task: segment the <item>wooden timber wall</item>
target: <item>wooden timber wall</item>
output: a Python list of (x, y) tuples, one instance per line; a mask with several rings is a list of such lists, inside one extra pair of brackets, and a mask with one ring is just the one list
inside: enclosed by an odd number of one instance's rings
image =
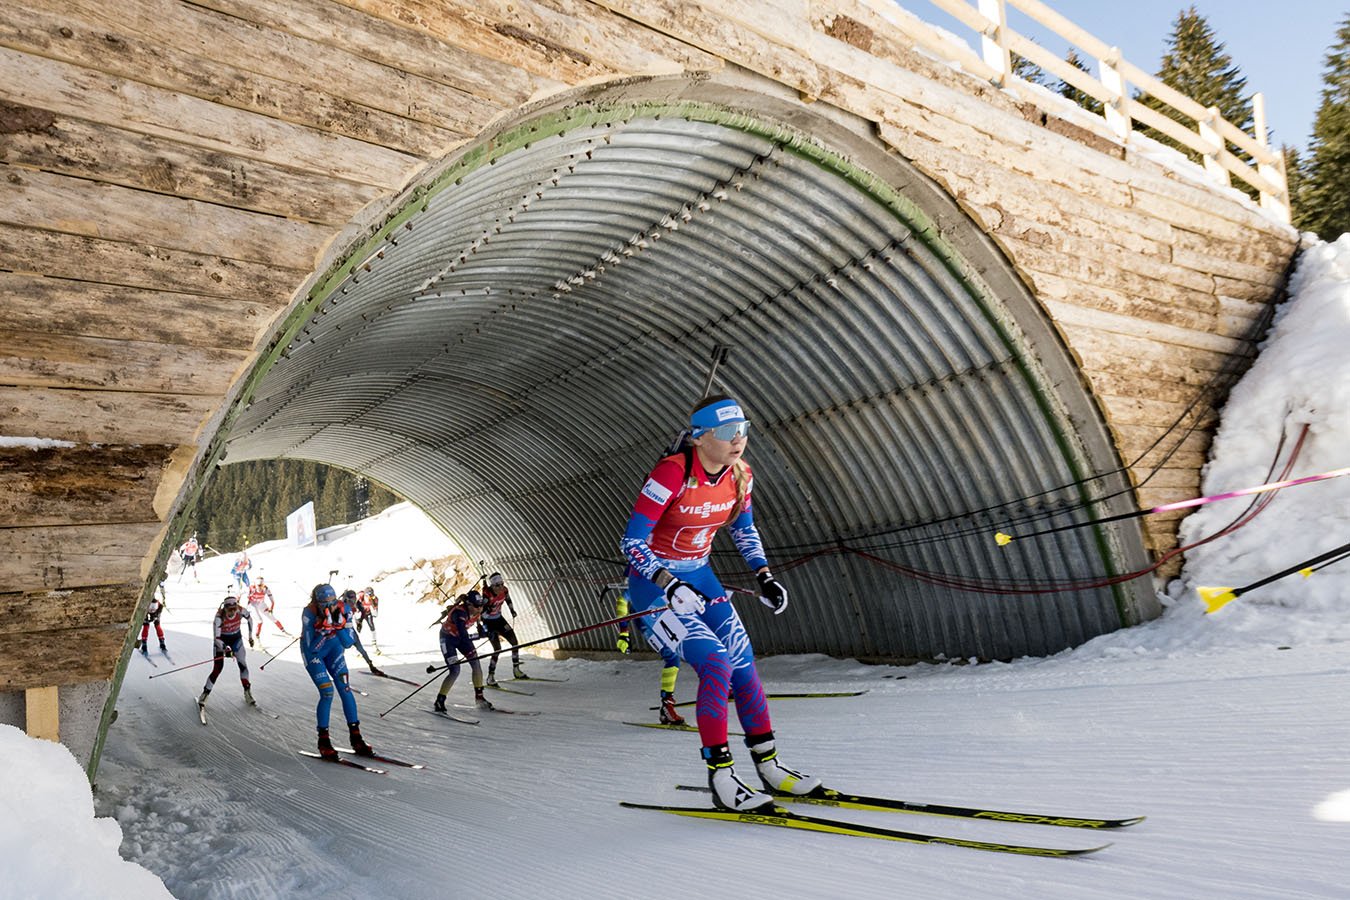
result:
[[(297, 293), (420, 172), (529, 100), (606, 79), (740, 67), (798, 90), (803, 104), (827, 103), (875, 124), (876, 136), (951, 193), (1044, 304), (1094, 392), (1125, 460), (1135, 460), (1176, 420), (1211, 374), (1249, 348), (1242, 340), (1280, 287), (1298, 236), (1236, 195), (1115, 141), (1103, 125), (1050, 104), (1048, 113), (914, 52), (868, 0), (723, 0), (705, 5), (671, 0), (221, 0), (9, 0), (0, 29), (0, 436), (61, 442), (47, 447), (0, 440), (0, 693), (112, 682), (130, 650), (131, 624), (175, 510), (181, 505), (234, 390)], [(1202, 426), (1137, 493), (1146, 506), (1194, 493), (1209, 434)], [(1175, 546), (1175, 521), (1150, 519), (1148, 541), (1156, 553)], [(96, 755), (94, 746), (72, 746), (84, 759)]]

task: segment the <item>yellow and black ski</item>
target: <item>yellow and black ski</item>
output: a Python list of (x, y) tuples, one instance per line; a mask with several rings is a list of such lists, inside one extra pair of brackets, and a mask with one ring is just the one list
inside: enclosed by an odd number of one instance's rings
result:
[(769, 805), (757, 811), (736, 811), (711, 808), (644, 804), (620, 802), (626, 808), (658, 811), (687, 817), (753, 824), (910, 843), (947, 845), (979, 850), (1033, 856), (1062, 857), (1080, 856), (1105, 849), (1109, 844), (1083, 848), (1059, 848), (1032, 846), (926, 834), (821, 818), (799, 814), (780, 807)]
[[(849, 794), (822, 787), (806, 795), (773, 794), (776, 801), (829, 806), (836, 808), (896, 812), (934, 816), (1100, 830), (1126, 827), (1144, 821), (1144, 816), (1114, 819), (1069, 817), (1051, 814), (1004, 811), (984, 808), (922, 803), (889, 798)], [(678, 790), (710, 793), (706, 786), (677, 785)]]

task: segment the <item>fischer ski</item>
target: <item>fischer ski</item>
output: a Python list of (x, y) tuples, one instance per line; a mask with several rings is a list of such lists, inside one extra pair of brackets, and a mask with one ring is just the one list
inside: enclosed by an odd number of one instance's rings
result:
[(506, 687), (498, 683), (486, 683), (485, 687), (504, 692), (514, 694), (525, 696), (535, 696), (534, 692), (518, 690), (518, 689)]
[(348, 767), (359, 769), (375, 774), (387, 774), (387, 770), (368, 766), (351, 759), (344, 757), (340, 757), (336, 759), (326, 759), (317, 752), (305, 750), (296, 751), (301, 755), (317, 759), (325, 763), (344, 765)]
[[(654, 723), (634, 722), (626, 721), (621, 724), (639, 727), (673, 731), (692, 732), (699, 732), (697, 726), (686, 724), (674, 724)], [(728, 731), (728, 736), (744, 736), (742, 732)]]
[[(375, 754), (370, 756), (360, 756), (361, 759), (370, 759), (387, 764), (414, 769), (425, 769), (426, 765), (409, 762), (379, 754)], [(340, 753), (358, 755), (352, 748), (336, 747), (334, 749)]]
[[(820, 692), (798, 693), (766, 693), (765, 700), (811, 699), (826, 698), (854, 697), (866, 694), (867, 690), (846, 692)], [(674, 704), (678, 707), (696, 706), (697, 700), (690, 700)], [(659, 710), (660, 706), (648, 707), (654, 711)], [(729, 702), (734, 702), (734, 697), (728, 697)]]
[(471, 706), (463, 704), (451, 704), (456, 708), (461, 709), (476, 710), (482, 712), (490, 712), (513, 715), (526, 716), (535, 716), (540, 715), (540, 711), (509, 710), (494, 706), (490, 709), (484, 710), (476, 706)]
[(427, 712), (440, 718), (447, 719), (456, 722), (469, 725), (480, 725), (480, 720), (463, 717), (454, 715), (448, 712), (443, 712), (435, 710), (424, 710)]
[(620, 802), (622, 807), (657, 811), (694, 818), (711, 819), (748, 824), (763, 825), (919, 844), (939, 844), (979, 850), (1032, 856), (1067, 857), (1089, 854), (1106, 848), (1109, 844), (1085, 848), (1058, 848), (1033, 846), (933, 835), (802, 815), (777, 806), (767, 805), (759, 810), (739, 811), (700, 807), (687, 807)]
[[(889, 798), (848, 794), (822, 787), (802, 796), (773, 793), (775, 800), (779, 801), (872, 811), (886, 811), (954, 818), (963, 818), (1015, 823), (1091, 829), (1110, 829), (1127, 827), (1144, 821), (1145, 816), (1116, 819), (1094, 819), (1043, 814), (993, 810), (985, 808), (921, 803)], [(677, 790), (710, 793), (709, 789), (703, 786), (677, 785)]]

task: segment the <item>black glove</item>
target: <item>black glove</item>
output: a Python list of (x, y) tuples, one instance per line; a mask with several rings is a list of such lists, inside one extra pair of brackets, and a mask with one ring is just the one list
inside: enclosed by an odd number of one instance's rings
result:
[(763, 571), (756, 575), (760, 588), (760, 601), (773, 610), (775, 615), (782, 613), (788, 607), (788, 591), (778, 582), (774, 578), (769, 571)]
[(664, 593), (671, 610), (678, 615), (694, 615), (702, 613), (706, 607), (705, 599), (693, 586), (676, 578), (672, 578), (665, 588)]
[(488, 637), (488, 633), (486, 628), (479, 624), (477, 632), (477, 638), (484, 638)]

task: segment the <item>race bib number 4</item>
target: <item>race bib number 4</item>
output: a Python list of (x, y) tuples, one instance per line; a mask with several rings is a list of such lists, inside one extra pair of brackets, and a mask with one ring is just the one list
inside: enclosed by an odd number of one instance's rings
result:
[(647, 636), (647, 641), (654, 651), (661, 653), (663, 649), (677, 654), (679, 645), (688, 634), (688, 630), (672, 610), (666, 610), (651, 623)]

